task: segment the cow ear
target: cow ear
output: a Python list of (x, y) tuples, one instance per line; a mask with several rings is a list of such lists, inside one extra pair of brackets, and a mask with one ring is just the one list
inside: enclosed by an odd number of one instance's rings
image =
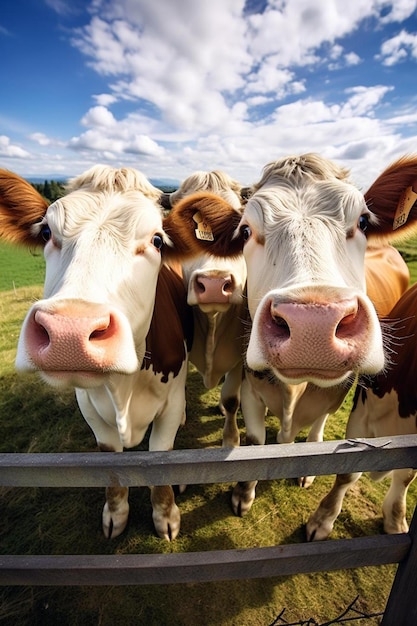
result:
[(368, 237), (380, 237), (392, 240), (399, 239), (411, 235), (410, 231), (417, 230), (417, 155), (402, 157), (387, 168), (371, 186), (365, 194), (365, 200), (369, 208), (378, 218), (378, 223), (369, 225), (366, 233)]
[[(187, 196), (176, 204), (164, 221), (164, 229), (173, 243), (172, 256), (185, 257), (206, 253), (216, 256), (227, 257), (234, 256), (240, 253), (243, 247), (243, 239), (239, 236), (235, 237), (235, 231), (241, 219), (241, 212), (234, 208), (226, 201), (217, 195), (206, 192), (202, 192)], [(168, 257), (171, 253), (167, 248)]]
[(7, 170), (0, 169), (0, 239), (29, 246), (40, 246), (45, 244), (41, 236), (32, 232), (32, 228), (33, 224), (40, 221), (45, 214), (48, 204), (46, 200), (38, 193), (31, 184), (19, 176)]

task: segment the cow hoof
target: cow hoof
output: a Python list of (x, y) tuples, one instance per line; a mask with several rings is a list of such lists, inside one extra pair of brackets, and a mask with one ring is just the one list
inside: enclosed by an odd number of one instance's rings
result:
[(123, 510), (117, 512), (113, 511), (110, 511), (107, 502), (106, 503), (103, 508), (102, 521), (102, 526), (104, 535), (108, 539), (113, 539), (121, 534), (125, 529), (127, 525), (128, 519), (129, 509), (129, 505), (123, 508)]
[(236, 516), (241, 517), (245, 516), (250, 510), (254, 501), (255, 497), (255, 488), (250, 490), (246, 490), (238, 483), (234, 488), (232, 493), (231, 502), (233, 511)]
[(304, 476), (306, 477), (302, 477), (298, 478), (298, 485), (302, 488), (306, 488), (310, 487), (313, 483), (315, 479), (315, 476)]
[(333, 524), (328, 522), (324, 520), (319, 521), (316, 517), (316, 514), (313, 514), (308, 521), (306, 525), (306, 536), (308, 542), (317, 541), (327, 539), (331, 532), (333, 528)]
[(159, 537), (168, 541), (172, 541), (178, 536), (180, 529), (180, 512), (175, 503), (169, 512), (167, 510), (161, 514), (154, 510), (153, 513), (153, 521), (156, 532)]

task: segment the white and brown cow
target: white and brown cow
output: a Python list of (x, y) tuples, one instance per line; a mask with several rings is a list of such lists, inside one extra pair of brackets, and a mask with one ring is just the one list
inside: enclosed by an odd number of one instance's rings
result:
[[(74, 386), (81, 412), (92, 430), (101, 450), (121, 451), (139, 444), (152, 423), (149, 450), (168, 450), (172, 448), (178, 428), (185, 418), (185, 387), (187, 371), (187, 337), (192, 338), (192, 317), (182, 279), (165, 264), (164, 260), (187, 254), (180, 237), (178, 250), (175, 229), (169, 227), (169, 218), (163, 222), (159, 193), (137, 170), (97, 166), (71, 181), (66, 195), (49, 206), (32, 186), (19, 177), (5, 170), (0, 170), (0, 237), (31, 246), (43, 244), (46, 263), (44, 298), (32, 305), (22, 325), (15, 364), (20, 371), (38, 371), (46, 382), (56, 387)], [(151, 489), (154, 524), (159, 537), (171, 539), (177, 535), (180, 525), (180, 515), (171, 486), (156, 486)], [(102, 521), (105, 535), (114, 538), (124, 530), (128, 519), (128, 489), (114, 484), (107, 489)]]
[[(381, 328), (375, 308), (366, 292), (365, 255), (367, 246), (395, 239), (399, 231), (393, 227), (401, 223), (401, 237), (417, 222), (417, 209), (413, 206), (406, 220), (402, 214), (395, 216), (400, 198), (417, 176), (417, 157), (402, 158), (386, 170), (372, 186), (365, 196), (352, 184), (345, 169), (317, 155), (308, 154), (282, 159), (266, 166), (261, 180), (254, 188), (238, 225), (226, 202), (211, 195), (201, 194), (182, 200), (176, 208), (188, 224), (189, 237), (193, 238), (192, 216), (197, 208), (216, 236), (213, 242), (199, 242), (200, 246), (216, 255), (233, 255), (243, 250), (248, 272), (247, 287), (248, 305), (252, 321), (246, 353), (247, 374), (243, 385), (241, 402), (247, 433), (247, 443), (263, 444), (265, 440), (264, 416), (267, 406), (281, 419), (278, 441), (291, 442), (302, 427), (312, 425), (309, 441), (321, 439), (326, 416), (337, 409), (358, 373), (377, 373), (385, 363)], [(234, 512), (242, 514), (249, 510), (255, 494), (255, 482), (237, 484), (232, 499)], [(307, 477), (303, 482), (308, 485), (312, 479)]]
[[(417, 283), (402, 296), (385, 321), (389, 324), (389, 344), (392, 352), (386, 370), (378, 375), (362, 382), (357, 387), (352, 410), (348, 420), (346, 438), (363, 438), (413, 434), (417, 434)], [(328, 494), (324, 497), (316, 511), (311, 515), (307, 525), (307, 540), (320, 540), (328, 537), (341, 510), (345, 494), (360, 477), (361, 473), (337, 475), (334, 485)], [(406, 516), (406, 497), (409, 486), (417, 474), (417, 469), (406, 468), (392, 470), (390, 487), (384, 499), (382, 508), (384, 529), (386, 533), (400, 533), (409, 531)], [(389, 473), (371, 473), (371, 477), (378, 480)]]
[[(200, 373), (206, 388), (211, 389), (217, 386), (224, 377), (221, 388), (220, 407), (225, 416), (223, 435), (223, 446), (228, 447), (238, 446), (240, 442), (237, 424), (237, 412), (240, 405), (240, 392), (243, 368), (243, 330), (242, 321), (246, 315), (246, 300), (245, 296), (246, 278), (246, 265), (242, 253), (233, 258), (224, 258), (202, 253), (196, 257), (182, 262), (182, 272), (187, 291), (187, 303), (193, 307), (194, 323), (194, 332), (190, 360)], [(222, 170), (196, 171), (184, 180), (178, 190), (170, 194), (164, 194), (162, 201), (164, 208), (171, 208), (182, 199), (198, 191), (209, 191), (223, 198), (236, 210), (236, 215), (240, 218), (242, 211), (241, 185)], [(197, 210), (194, 217), (196, 235), (202, 238), (212, 236), (199, 219)]]

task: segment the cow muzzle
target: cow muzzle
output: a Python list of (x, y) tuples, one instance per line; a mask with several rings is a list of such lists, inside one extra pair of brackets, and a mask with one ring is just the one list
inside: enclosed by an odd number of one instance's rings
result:
[(188, 293), (188, 303), (191, 307), (197, 305), (205, 312), (221, 312), (227, 310), (231, 304), (237, 303), (242, 298), (242, 292), (238, 289), (236, 280), (231, 272), (226, 271), (212, 270), (214, 271), (196, 272), (191, 277)]
[(381, 329), (373, 307), (366, 297), (356, 296), (328, 299), (322, 293), (320, 299), (316, 295), (309, 300), (304, 296), (303, 300), (290, 300), (275, 295), (267, 296), (260, 304), (256, 313), (249, 342), (247, 357), (248, 366), (255, 371), (270, 369), (283, 382), (294, 384), (306, 381), (325, 387), (340, 383), (348, 377), (352, 372), (375, 373), (381, 370), (384, 364)]
[(105, 305), (74, 300), (59, 300), (52, 303), (44, 301), (33, 306), (26, 319), (20, 336), (16, 363), (17, 369), (30, 370), (37, 370), (46, 374), (48, 379), (55, 376), (61, 379), (72, 379), (77, 372), (77, 381), (85, 374), (86, 386), (91, 386), (92, 379), (113, 372), (129, 374), (134, 372), (139, 365), (131, 330), (126, 317), (120, 312)]

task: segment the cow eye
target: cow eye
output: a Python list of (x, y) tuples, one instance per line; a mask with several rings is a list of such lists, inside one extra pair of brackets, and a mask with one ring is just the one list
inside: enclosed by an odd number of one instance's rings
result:
[(50, 227), (46, 224), (44, 224), (41, 229), (40, 233), (42, 238), (45, 242), (48, 242), (51, 238), (51, 232)]
[(163, 239), (161, 235), (159, 234), (155, 234), (152, 239), (152, 243), (156, 249), (161, 250), (161, 249), (163, 245)]
[(366, 214), (362, 214), (359, 219), (358, 222), (358, 227), (361, 231), (365, 233), (368, 227), (369, 223), (369, 216)]
[(247, 225), (243, 225), (241, 228), (241, 234), (243, 238), (244, 242), (248, 241), (251, 236), (252, 232), (249, 226)]

